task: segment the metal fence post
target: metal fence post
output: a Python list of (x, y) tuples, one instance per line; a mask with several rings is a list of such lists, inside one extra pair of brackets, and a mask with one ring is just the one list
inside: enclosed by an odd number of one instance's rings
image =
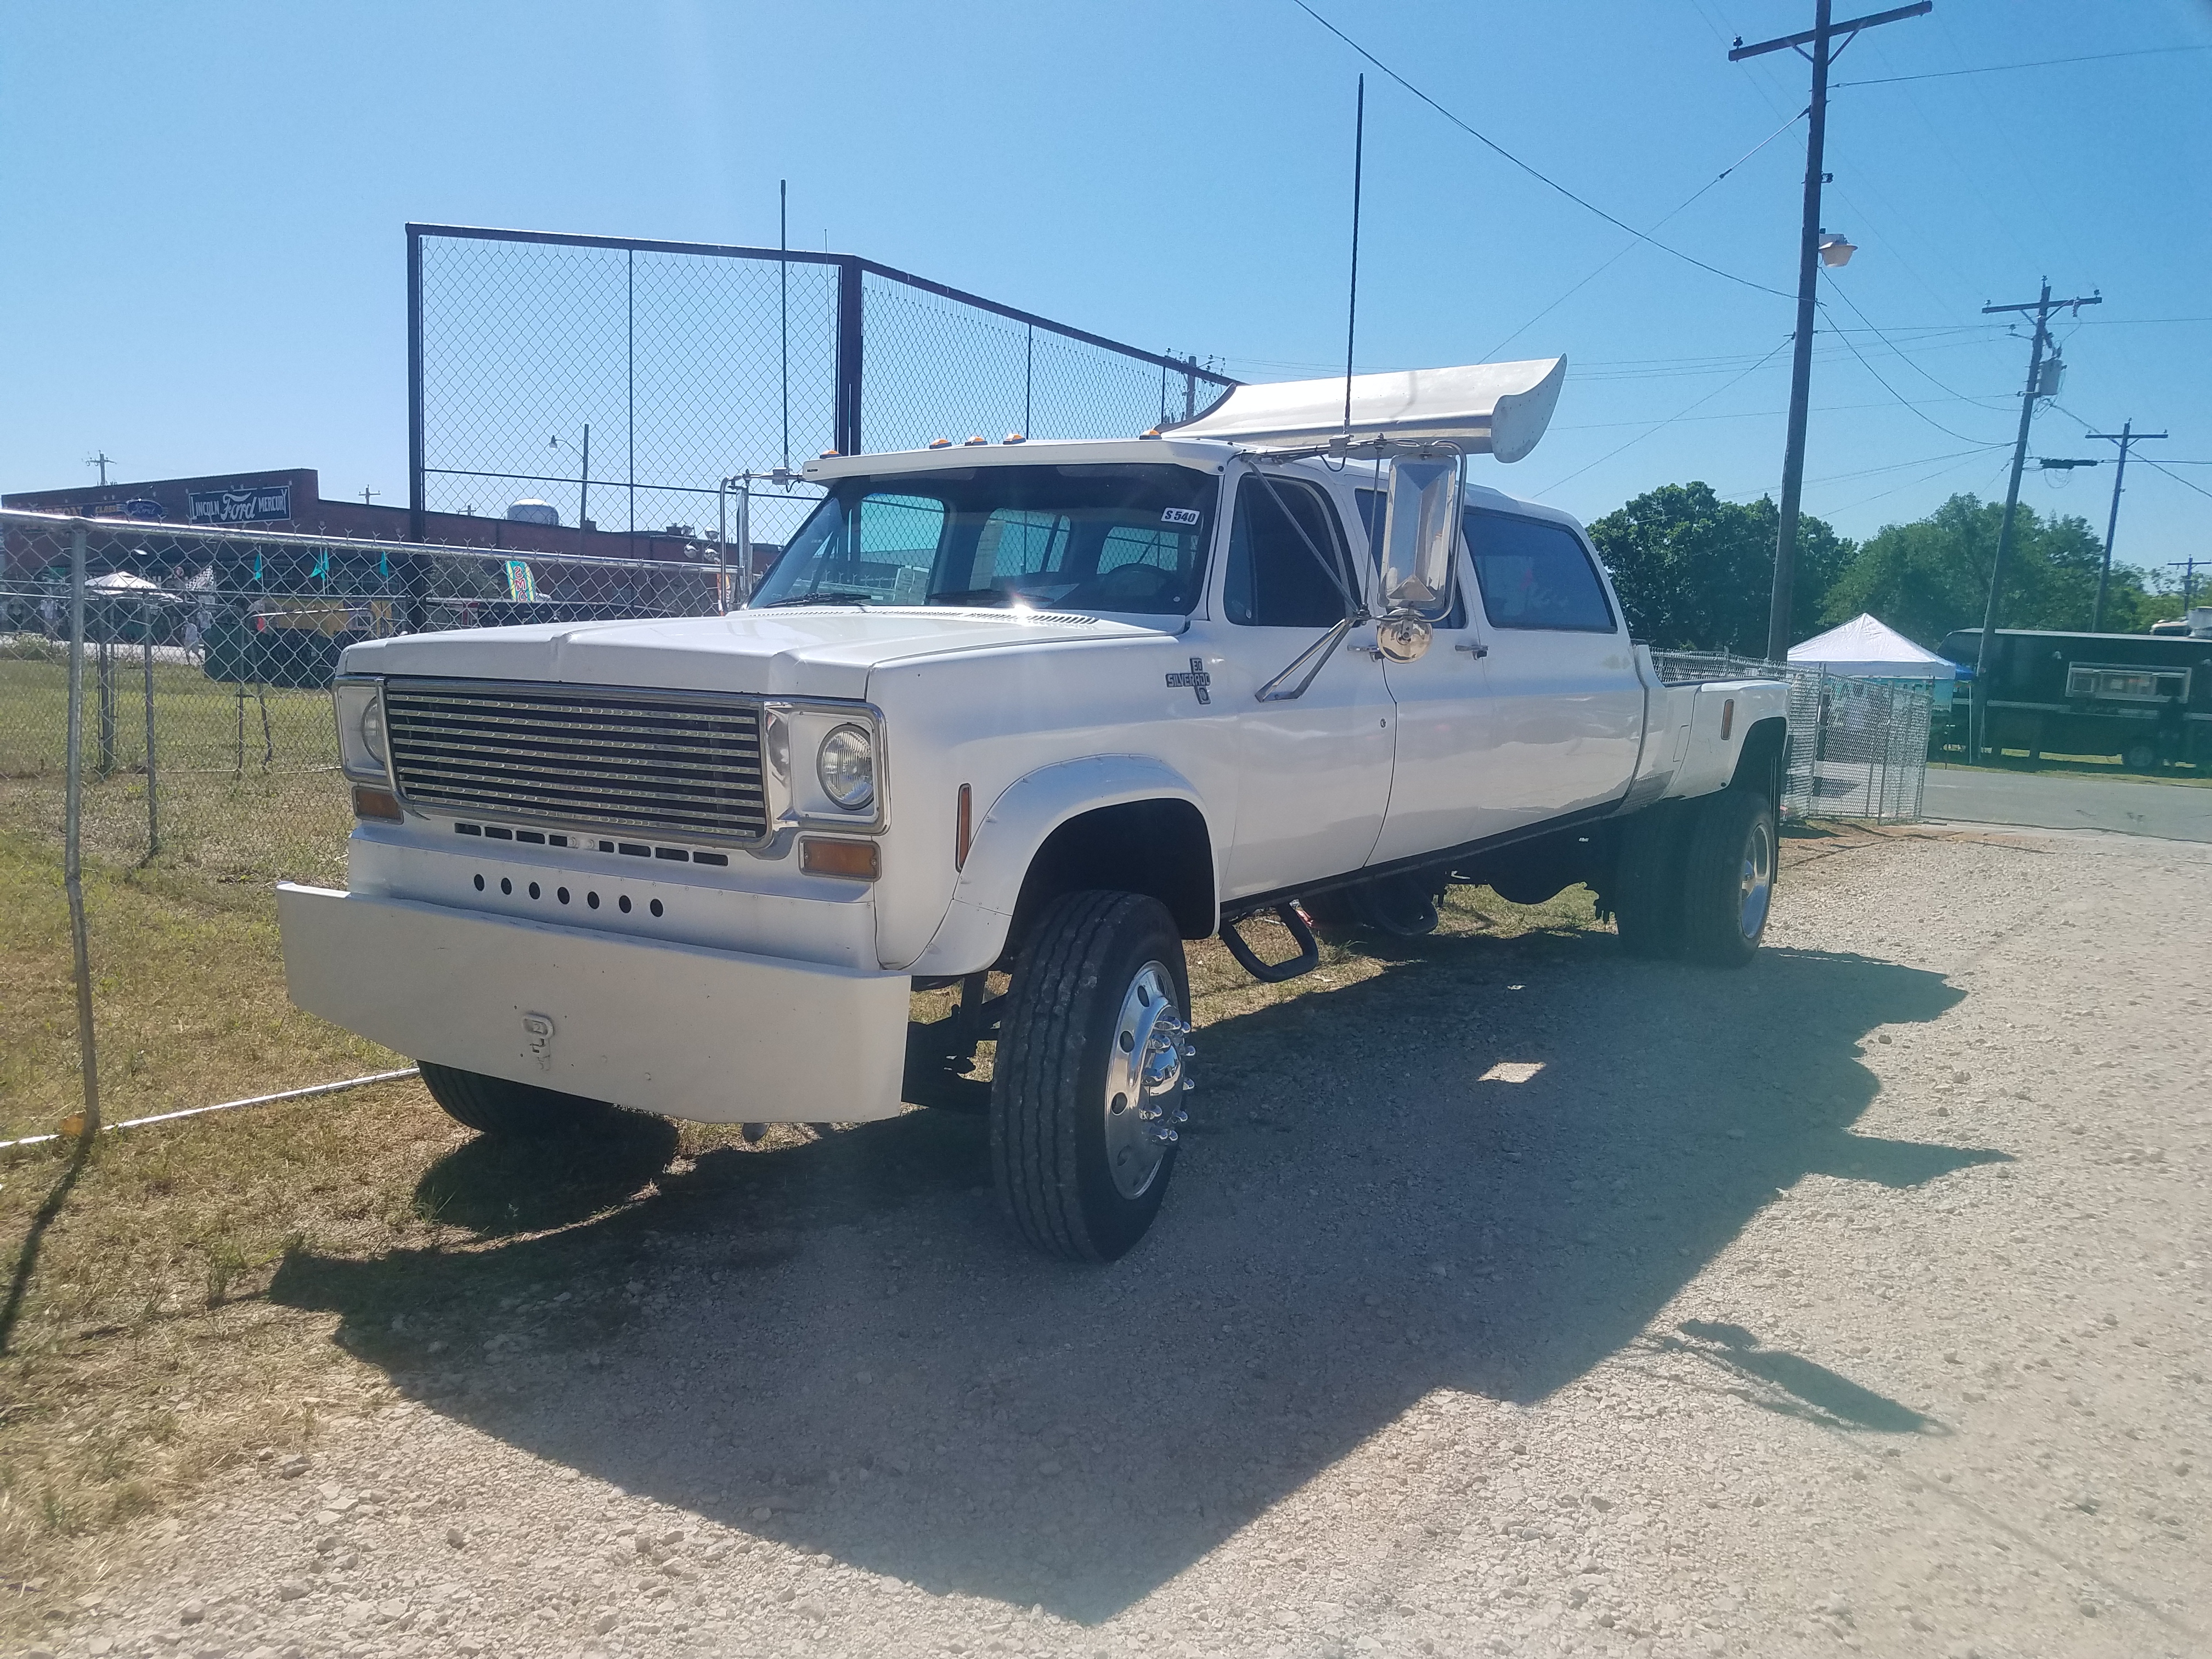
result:
[(68, 685), (64, 882), (71, 918), (73, 966), (78, 1020), (83, 1102), (83, 1124), (79, 1138), (82, 1145), (100, 1130), (100, 1108), (88, 935), (81, 878), (81, 837), (83, 646), (85, 632), (87, 537), (82, 523), (71, 532), (70, 641)]
[[(94, 775), (105, 781), (114, 770), (117, 733), (112, 665), (112, 641), (104, 636), (99, 642), (97, 662), (98, 720), (99, 747)], [(104, 633), (112, 632), (112, 612), (107, 619), (111, 625)]]
[(148, 840), (145, 860), (150, 863), (160, 851), (155, 730), (155, 696), (154, 667), (153, 618), (146, 601), (141, 601), (143, 664), (145, 742), (145, 764)]
[(836, 339), (833, 448), (844, 456), (860, 453), (864, 343), (863, 264), (859, 258), (845, 258), (839, 261)]

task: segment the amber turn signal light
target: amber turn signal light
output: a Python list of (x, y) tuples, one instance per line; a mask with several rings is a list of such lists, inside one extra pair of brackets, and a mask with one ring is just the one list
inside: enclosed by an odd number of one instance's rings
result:
[(399, 823), (404, 819), (403, 809), (395, 796), (389, 791), (356, 785), (352, 789), (353, 811), (358, 818)]
[(799, 845), (801, 871), (806, 873), (870, 881), (877, 879), (880, 872), (879, 847), (872, 842), (811, 837), (802, 837)]

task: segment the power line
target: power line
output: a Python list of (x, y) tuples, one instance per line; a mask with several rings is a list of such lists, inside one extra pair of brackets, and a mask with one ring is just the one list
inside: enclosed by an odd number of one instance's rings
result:
[[(1830, 291), (1835, 292), (1877, 338), (1917, 373), (1954, 399), (1974, 404), (1985, 404), (1990, 401), (1961, 393), (1938, 379), (1908, 356), (1893, 341), (1872, 323), (1847, 292), (1837, 285), (1832, 276), (1829, 283)], [(1820, 307), (1825, 312), (1827, 308), (1823, 301)]]
[[(1500, 350), (1611, 268), (1637, 246), (1631, 241), (1482, 354), (1485, 360), (1493, 360)], [(1805, 111), (1788, 119), (1653, 224), (1654, 231), (1668, 222), (1805, 116)]]
[[(2169, 471), (2171, 466), (2178, 465), (2205, 465), (2212, 463), (2196, 461), (2156, 461), (2142, 456), (2142, 463), (2164, 473), (2175, 482), (2209, 498), (2212, 498), (2212, 489), (2207, 489), (2186, 477)], [(2055, 401), (2050, 406), (2082, 428), (2085, 433), (2094, 432), (2094, 424)]]
[(1572, 202), (1640, 240), (1686, 263), (1735, 283), (1782, 298), (1792, 297), (1785, 291), (1774, 289), (1704, 262), (1639, 230), (1553, 179), (1485, 135), (1403, 76), (1302, 0), (1292, 0), (1292, 3), (1408, 93), (1504, 159)]
[(1927, 416), (1912, 401), (1906, 398), (1875, 369), (1848, 337), (1840, 337), (1852, 355), (1875, 380), (1901, 405), (1911, 410), (1920, 419), (1954, 440), (1973, 445), (1982, 444), (1984, 441), (1974, 440), (1970, 434), (1959, 433)]
[[(2199, 494), (2212, 498), (2212, 489), (2208, 489), (2189, 479), (2169, 471), (2169, 465), (2143, 458), (2143, 463), (2165, 474), (2174, 481)], [(2180, 463), (2184, 465), (2203, 465), (2205, 463)]]
[[(1961, 458), (1937, 466), (1936, 471), (1891, 485), (1871, 495), (1860, 497), (1841, 507), (1826, 509), (1830, 518), (1850, 512), (1905, 489), (1921, 487), (1948, 474), (1960, 470), (1977, 456), (1987, 456), (1989, 449), (1965, 453)], [(2001, 444), (1990, 447), (2002, 449), (2008, 447)], [(2002, 465), (1997, 476), (2002, 476)]]
[(1536, 492), (1537, 499), (1610, 459), (1657, 432), (1688, 416), (1694, 410), (1730, 389), (1777, 356), (1794, 339), (1794, 334), (1784, 337), (1764, 357), (1729, 381), (1699, 398), (1674, 415), (1651, 424), (1647, 429), (1613, 450)]
[(2020, 70), (2149, 55), (2212, 50), (2212, 45), (2179, 45), (2020, 63), (1876, 78), (1836, 83), (1836, 87), (1860, 87), (2015, 70)]

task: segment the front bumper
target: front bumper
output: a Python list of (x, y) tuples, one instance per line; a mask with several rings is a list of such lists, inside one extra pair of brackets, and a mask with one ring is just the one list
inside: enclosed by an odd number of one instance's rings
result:
[(281, 884), (277, 900), (288, 988), (296, 1006), (410, 1057), (675, 1117), (706, 1122), (867, 1121), (899, 1113), (910, 982), (904, 974), (851, 969), (603, 933), (429, 903)]

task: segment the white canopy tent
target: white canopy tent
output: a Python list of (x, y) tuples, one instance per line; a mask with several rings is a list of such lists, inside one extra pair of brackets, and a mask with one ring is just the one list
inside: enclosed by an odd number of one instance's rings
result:
[(1924, 649), (1868, 613), (1863, 614), (1790, 648), (1787, 658), (1791, 665), (1821, 667), (1831, 673), (1860, 678), (1927, 687), (1938, 709), (1949, 708), (1958, 671), (1951, 661)]

